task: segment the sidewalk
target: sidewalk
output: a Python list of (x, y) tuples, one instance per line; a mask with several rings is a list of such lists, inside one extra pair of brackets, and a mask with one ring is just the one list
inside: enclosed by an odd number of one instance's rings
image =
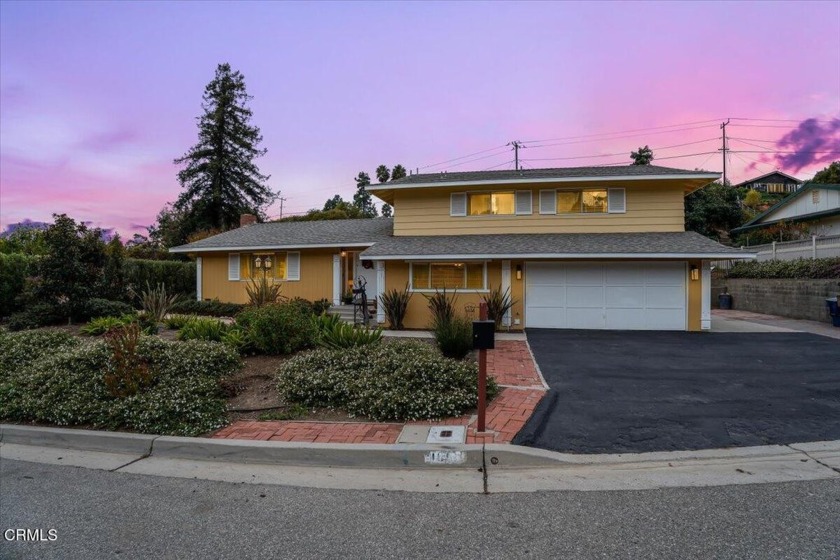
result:
[(486, 418), (486, 433), (476, 433), (477, 419), (475, 415), (444, 419), (440, 421), (418, 421), (403, 423), (284, 421), (237, 421), (213, 434), (213, 438), (226, 439), (317, 443), (396, 444), (405, 426), (432, 426), (436, 425), (467, 426), (466, 443), (510, 443), (529, 418), (547, 390), (525, 340), (503, 340), (496, 342), (496, 349), (488, 352), (488, 375), (493, 377), (501, 387), (501, 391), (489, 405)]

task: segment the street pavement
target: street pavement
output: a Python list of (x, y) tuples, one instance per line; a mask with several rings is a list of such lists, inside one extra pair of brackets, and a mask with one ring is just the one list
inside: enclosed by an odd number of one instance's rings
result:
[(793, 558), (837, 559), (840, 555), (840, 480), (634, 491), (550, 492), (519, 494), (446, 494), (316, 489), (145, 476), (2, 459), (0, 463), (0, 525), (4, 532), (10, 528), (57, 530), (55, 542), (0, 542), (0, 558), (76, 559), (121, 558), (273, 558), (611, 558), (754, 558), (758, 559)]

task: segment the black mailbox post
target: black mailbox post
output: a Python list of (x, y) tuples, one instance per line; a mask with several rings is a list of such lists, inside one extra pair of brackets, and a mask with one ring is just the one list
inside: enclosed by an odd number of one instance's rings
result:
[(477, 350), (485, 350), (494, 349), (495, 320), (479, 320), (477, 321), (473, 321), (473, 348)]

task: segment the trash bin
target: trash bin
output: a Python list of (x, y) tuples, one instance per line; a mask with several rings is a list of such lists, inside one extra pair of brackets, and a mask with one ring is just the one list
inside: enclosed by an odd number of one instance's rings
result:
[(840, 327), (840, 307), (838, 304), (838, 298), (837, 297), (833, 298), (826, 298), (826, 306), (831, 317), (833, 326)]
[(732, 309), (732, 295), (725, 292), (718, 295), (718, 303), (719, 309), (726, 310)]

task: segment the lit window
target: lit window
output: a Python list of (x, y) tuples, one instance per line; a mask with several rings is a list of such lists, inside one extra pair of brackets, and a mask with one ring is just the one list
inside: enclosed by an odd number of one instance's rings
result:
[(241, 260), (242, 264), (241, 278), (260, 278), (265, 277), (269, 278), (286, 279), (286, 253), (259, 253), (257, 254), (251, 254)]
[(481, 290), (485, 289), (485, 263), (411, 263), (411, 285), (413, 290), (458, 289)]
[(565, 190), (557, 191), (557, 214), (563, 214), (592, 213), (606, 213), (608, 210), (608, 195), (606, 189), (595, 189), (591, 190), (585, 190), (569, 191)]
[(514, 198), (514, 193), (510, 192), (501, 192), (499, 193), (472, 193), (468, 194), (468, 215), (513, 215), (515, 207)]

